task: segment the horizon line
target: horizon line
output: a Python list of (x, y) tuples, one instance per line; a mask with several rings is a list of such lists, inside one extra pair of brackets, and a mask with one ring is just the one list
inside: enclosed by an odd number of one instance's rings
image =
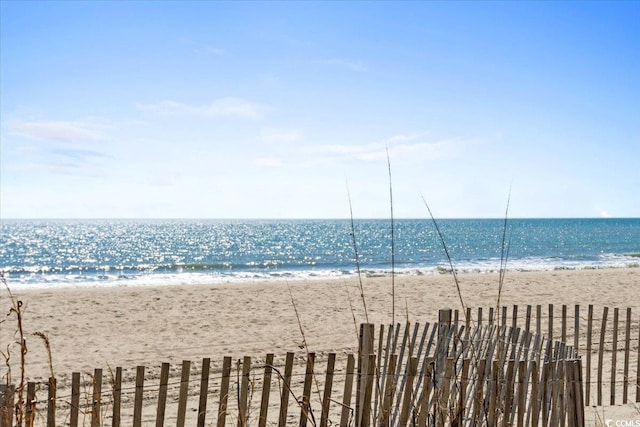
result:
[[(268, 217), (18, 217), (4, 218), (0, 217), (0, 221), (33, 221), (37, 220), (48, 221), (76, 221), (99, 220), (127, 220), (166, 221), (170, 220), (181, 221), (193, 221), (197, 220), (212, 221), (350, 221), (350, 217)], [(576, 220), (599, 219), (605, 220), (612, 219), (640, 219), (640, 217), (616, 216), (548, 216), (531, 217), (521, 216), (516, 217), (507, 217), (506, 220)], [(453, 216), (449, 217), (436, 217), (435, 220), (505, 220), (505, 217), (462, 217)], [(354, 217), (353, 220), (359, 220), (380, 221), (384, 220), (391, 221), (390, 217)], [(402, 221), (409, 220), (425, 220), (432, 221), (431, 217), (393, 217), (394, 221), (398, 220)]]

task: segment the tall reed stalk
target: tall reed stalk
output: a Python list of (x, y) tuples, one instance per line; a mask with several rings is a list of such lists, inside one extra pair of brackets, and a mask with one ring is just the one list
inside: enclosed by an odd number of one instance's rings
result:
[(357, 243), (354, 221), (352, 205), (351, 197), (349, 187), (347, 182), (347, 192), (349, 205), (350, 217), (350, 221), (352, 244), (353, 246), (359, 286), (360, 295), (362, 300), (364, 311), (366, 323), (369, 323), (368, 314), (364, 292), (360, 265), (358, 248)]
[(509, 236), (509, 241), (507, 245), (507, 238), (506, 240), (508, 225), (508, 215), (510, 202), (511, 192), (511, 188), (508, 195), (503, 227), (503, 231), (501, 245), (501, 259), (500, 264), (499, 279), (497, 299), (496, 308), (495, 312), (498, 313), (501, 305), (501, 298), (506, 272), (506, 268), (508, 257), (508, 253), (510, 246), (511, 241)]
[(389, 153), (387, 145), (386, 151), (388, 171), (389, 187), (390, 209), (391, 233), (391, 274), (392, 296), (392, 324), (395, 324), (395, 237), (394, 214), (392, 183), (391, 166)]
[(436, 230), (439, 239), (444, 251), (450, 267), (454, 280), (457, 292), (462, 309), (465, 314), (466, 312), (466, 305), (463, 298), (459, 282), (456, 271), (454, 267), (452, 257), (451, 257), (443, 235), (437, 222), (427, 202), (423, 195), (421, 195), (423, 202), (425, 205)]

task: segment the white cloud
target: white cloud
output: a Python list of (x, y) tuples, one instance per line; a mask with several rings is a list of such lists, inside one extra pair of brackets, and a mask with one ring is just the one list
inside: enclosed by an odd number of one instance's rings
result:
[(268, 108), (264, 105), (233, 97), (226, 97), (214, 100), (208, 105), (194, 106), (170, 100), (165, 100), (155, 104), (138, 104), (137, 107), (142, 110), (149, 111), (161, 115), (189, 115), (212, 116), (232, 116), (243, 117), (253, 119), (259, 119), (263, 117)]
[(430, 133), (426, 132), (416, 132), (418, 133), (413, 133), (396, 135), (387, 139), (387, 142), (390, 144), (401, 142), (411, 141), (425, 137)]
[(105, 173), (104, 169), (95, 167), (91, 165), (82, 165), (71, 163), (51, 163), (43, 165), (49, 172), (53, 174), (80, 177), (89, 177), (96, 178), (105, 177)]
[[(338, 144), (318, 146), (309, 149), (316, 155), (322, 155), (340, 161), (358, 161), (369, 162), (383, 160), (387, 158), (387, 150), (391, 159), (399, 160), (408, 159), (431, 160), (458, 154), (459, 149), (463, 142), (454, 140), (445, 140), (430, 142), (421, 139), (424, 134), (411, 134), (409, 135), (400, 135), (387, 139), (387, 143), (375, 143), (355, 145)], [(393, 145), (389, 144), (394, 141)]]
[(9, 122), (8, 126), (10, 134), (20, 136), (36, 142), (26, 144), (22, 140), (13, 145), (11, 150), (15, 156), (16, 168), (25, 170), (32, 168), (39, 171), (46, 171), (52, 174), (57, 174), (83, 176), (104, 176), (104, 164), (114, 158), (107, 150), (111, 148), (111, 144), (104, 144), (111, 139), (103, 130), (113, 127), (100, 118), (89, 118), (84, 120), (68, 121), (40, 120), (42, 121), (13, 120)]
[(31, 139), (42, 141), (53, 141), (69, 143), (73, 143), (87, 141), (100, 141), (106, 139), (104, 135), (98, 131), (89, 123), (77, 121), (16, 121), (9, 124), (11, 133)]

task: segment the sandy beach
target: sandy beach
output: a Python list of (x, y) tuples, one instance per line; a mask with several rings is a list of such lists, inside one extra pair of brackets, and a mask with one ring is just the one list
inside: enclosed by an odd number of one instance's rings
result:
[[(29, 379), (41, 381), (50, 376), (43, 340), (31, 334), (37, 331), (46, 333), (50, 339), (54, 372), (62, 388), (67, 387), (72, 372), (91, 372), (96, 368), (121, 367), (130, 369), (138, 365), (156, 367), (166, 361), (178, 367), (183, 359), (197, 361), (210, 356), (213, 369), (219, 368), (225, 355), (239, 358), (246, 355), (261, 357), (270, 352), (283, 357), (287, 351), (301, 352), (303, 341), (292, 299), (295, 304), (309, 350), (319, 354), (355, 352), (357, 348), (355, 323), (364, 322), (366, 318), (357, 278), (346, 280), (327, 280), (296, 282), (255, 282), (192, 286), (82, 288), (27, 290), (15, 292), (13, 296), (23, 302), (24, 325), (28, 349), (26, 370)], [(506, 273), (501, 305), (542, 305), (545, 313), (549, 304), (582, 305), (585, 313), (588, 305), (593, 304), (598, 312), (605, 306), (631, 309), (636, 322), (640, 311), (640, 269), (617, 269)], [(395, 322), (432, 322), (437, 320), (437, 309), (462, 307), (451, 275), (396, 276), (395, 285)], [(388, 324), (392, 321), (391, 277), (363, 278), (363, 285), (369, 323)], [(464, 303), (471, 308), (495, 306), (498, 286), (498, 274), (462, 274), (459, 278)], [(2, 349), (13, 339), (14, 324), (6, 322), (1, 325)], [(1, 295), (3, 312), (8, 312), (10, 303), (4, 288)], [(633, 331), (632, 359), (635, 364), (638, 330)], [(638, 410), (628, 406), (603, 409), (607, 411)], [(18, 355), (14, 346), (13, 365), (15, 378)]]

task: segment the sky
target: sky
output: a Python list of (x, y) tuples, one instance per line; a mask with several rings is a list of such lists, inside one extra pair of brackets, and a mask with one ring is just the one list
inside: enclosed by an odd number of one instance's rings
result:
[(355, 218), (389, 218), (391, 187), (395, 218), (428, 218), (425, 201), (437, 218), (503, 217), (509, 202), (509, 217), (640, 217), (640, 2), (153, 2), (0, 1), (0, 218), (349, 218), (351, 206)]

